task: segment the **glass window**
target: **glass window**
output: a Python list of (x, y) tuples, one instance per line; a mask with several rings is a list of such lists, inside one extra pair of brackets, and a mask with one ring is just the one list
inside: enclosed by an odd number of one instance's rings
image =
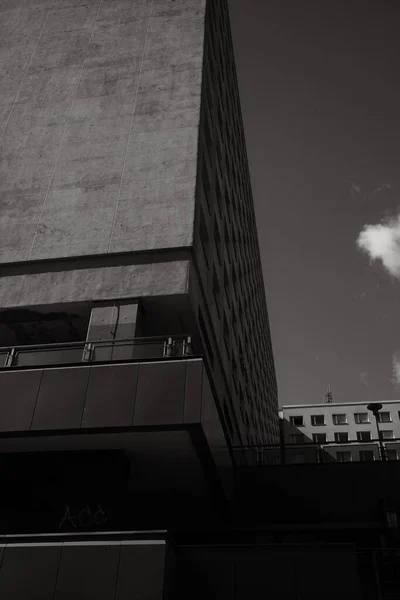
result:
[(289, 417), (290, 421), (290, 424), (293, 426), (299, 427), (300, 426), (304, 426), (303, 417), (303, 416), (299, 415), (301, 416), (291, 416)]
[(319, 444), (326, 443), (326, 434), (324, 433), (315, 433), (317, 434), (313, 434), (313, 442)]
[(391, 422), (391, 417), (390, 412), (378, 412), (378, 422), (383, 423)]
[(350, 462), (351, 460), (351, 452), (349, 451), (338, 451), (336, 454), (336, 458), (338, 462)]
[(357, 439), (360, 443), (361, 442), (371, 441), (371, 432), (369, 431), (358, 431), (357, 434)]
[(374, 451), (372, 450), (364, 450), (359, 452), (359, 460), (362, 462), (373, 461), (374, 459)]
[(369, 420), (369, 414), (366, 412), (362, 412), (364, 413), (354, 413), (355, 423), (360, 424), (367, 423), (371, 422)]
[(386, 456), (387, 460), (398, 460), (398, 456), (397, 449), (390, 449), (386, 448)]
[(345, 414), (333, 414), (332, 416), (334, 425), (340, 425), (347, 424), (347, 415)]
[(318, 426), (325, 425), (325, 416), (323, 415), (311, 415), (311, 422), (313, 426)]
[(348, 442), (349, 440), (348, 436), (348, 432), (335, 432), (335, 440), (336, 442), (341, 443)]
[(385, 439), (392, 439), (394, 438), (394, 434), (393, 430), (383, 430), (381, 431), (382, 435), (382, 438)]
[(291, 443), (296, 444), (303, 443), (305, 440), (305, 438), (303, 434), (295, 434), (290, 436), (291, 442)]
[(291, 457), (291, 462), (295, 464), (304, 463), (305, 461), (305, 456), (303, 452), (294, 452)]

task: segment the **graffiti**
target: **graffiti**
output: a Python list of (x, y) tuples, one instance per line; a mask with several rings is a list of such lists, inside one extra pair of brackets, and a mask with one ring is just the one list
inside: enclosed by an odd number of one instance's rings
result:
[(59, 529), (66, 525), (68, 525), (76, 529), (79, 528), (86, 528), (95, 525), (100, 526), (104, 524), (109, 520), (99, 504), (95, 509), (87, 505), (78, 511), (73, 511), (69, 505), (66, 504), (64, 514), (59, 524)]

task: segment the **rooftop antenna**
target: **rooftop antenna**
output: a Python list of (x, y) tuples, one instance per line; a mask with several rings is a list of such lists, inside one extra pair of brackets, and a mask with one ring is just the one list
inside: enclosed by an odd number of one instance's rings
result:
[(327, 393), (326, 391), (325, 398), (325, 402), (328, 403), (332, 403), (333, 401), (333, 396), (331, 390), (331, 386), (332, 385), (328, 384)]

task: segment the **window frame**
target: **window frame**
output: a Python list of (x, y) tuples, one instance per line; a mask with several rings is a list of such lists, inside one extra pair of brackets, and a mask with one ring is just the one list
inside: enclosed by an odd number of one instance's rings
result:
[[(399, 460), (398, 449), (396, 448), (385, 448), (386, 459), (389, 461), (395, 460)], [(394, 458), (389, 458), (388, 453), (388, 452), (392, 452), (396, 453), (396, 457)]]
[[(317, 414), (315, 415), (311, 415), (311, 425), (316, 427), (321, 426), (326, 426), (325, 415), (323, 414)], [(319, 418), (317, 417), (322, 417), (323, 421), (323, 423), (315, 423), (315, 418)]]
[[(354, 419), (355, 423), (359, 425), (366, 424), (370, 424), (369, 413), (367, 412), (355, 412), (354, 415)], [(357, 420), (357, 416), (359, 415), (366, 415), (367, 417), (367, 421)]]
[[(335, 426), (342, 425), (346, 425), (348, 424), (347, 415), (346, 413), (335, 413), (333, 414), (332, 415), (332, 421)], [(344, 422), (335, 422), (335, 417), (339, 417), (340, 416), (344, 416), (345, 419)]]
[[(385, 440), (390, 440), (394, 439), (394, 430), (381, 430), (382, 439)], [(383, 435), (387, 433), (393, 434), (391, 436), (385, 437), (385, 435)]]
[[(368, 442), (372, 441), (371, 431), (369, 430), (362, 430), (356, 432), (357, 441), (360, 442)], [(369, 438), (367, 439), (362, 439), (361, 436), (363, 434), (369, 434)]]
[[(326, 436), (327, 437), (326, 433), (314, 433), (312, 434), (313, 438), (313, 443), (316, 444), (326, 444), (327, 442)], [(320, 441), (315, 438), (318, 436), (324, 436), (325, 438), (325, 440), (324, 441)]]
[[(392, 419), (390, 411), (384, 411), (380, 412), (380, 411), (376, 414), (378, 414), (378, 422), (381, 423), (391, 423), (392, 421)], [(384, 415), (389, 415), (389, 419), (387, 420), (383, 420), (382, 417)]]
[[(334, 434), (336, 444), (337, 443), (349, 443), (349, 435), (347, 431), (345, 432), (335, 432)], [(345, 441), (337, 439), (339, 435), (344, 435), (346, 436), (346, 440)]]
[[(336, 456), (337, 462), (352, 462), (352, 455), (351, 451), (348, 450), (346, 451), (341, 450), (336, 452)], [(339, 459), (339, 455), (348, 455), (350, 459), (346, 460), (341, 460)]]
[[(290, 425), (296, 427), (304, 427), (304, 419), (303, 415), (290, 415), (289, 418)], [(301, 424), (298, 424), (294, 423), (295, 418), (296, 419), (301, 419)]]
[[(374, 450), (359, 450), (359, 461), (362, 462), (370, 462), (375, 461), (375, 454)], [(369, 460), (371, 459), (363, 459), (361, 458), (363, 454), (368, 453), (372, 454), (372, 461)]]

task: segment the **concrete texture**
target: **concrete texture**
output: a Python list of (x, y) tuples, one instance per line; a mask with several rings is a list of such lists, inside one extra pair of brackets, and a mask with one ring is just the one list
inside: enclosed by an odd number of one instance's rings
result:
[(205, 0), (88, 0), (0, 0), (0, 263), (186, 246), (192, 243), (202, 74)]
[(0, 307), (5, 308), (47, 305), (62, 303), (98, 300), (109, 301), (150, 296), (165, 296), (177, 294), (188, 294), (188, 284), (189, 261), (172, 262), (92, 268), (83, 268), (75, 270), (60, 270), (53, 272), (34, 273), (10, 276), (4, 276), (0, 278)]

